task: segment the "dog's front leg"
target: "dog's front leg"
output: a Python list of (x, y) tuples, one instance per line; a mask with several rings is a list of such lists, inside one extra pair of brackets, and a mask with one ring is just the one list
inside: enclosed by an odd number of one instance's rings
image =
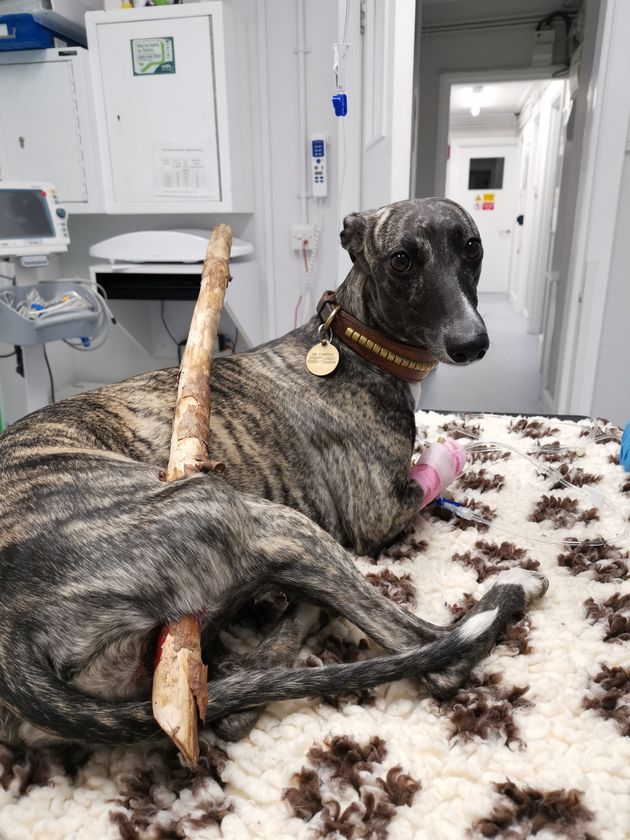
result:
[[(229, 654), (221, 659), (212, 670), (213, 678), (226, 676), (239, 671), (251, 671), (261, 669), (293, 666), (297, 660), (302, 643), (319, 620), (321, 612), (320, 608), (304, 602), (290, 604), (271, 630), (252, 651), (241, 655)], [(218, 735), (225, 740), (236, 741), (246, 736), (254, 726), (262, 713), (263, 708), (254, 708), (230, 714), (214, 723), (213, 728)]]

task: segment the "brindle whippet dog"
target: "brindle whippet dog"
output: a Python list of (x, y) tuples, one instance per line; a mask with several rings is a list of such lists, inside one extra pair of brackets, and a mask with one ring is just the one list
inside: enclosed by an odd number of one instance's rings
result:
[[(291, 668), (306, 627), (303, 610), (291, 608), (250, 659), (251, 671), (223, 669), (209, 684), (208, 722), (224, 721), (224, 735), (243, 734), (266, 702), (366, 687), (405, 677), (419, 677), (436, 697), (446, 697), (460, 686), (475, 663), (488, 652), (505, 623), (547, 588), (543, 576), (522, 570), (505, 571), (464, 620), (454, 627), (435, 626), (390, 602), (361, 576), (347, 550), (375, 555), (411, 524), (422, 504), (422, 490), (408, 475), (415, 437), (414, 400), (403, 370), (428, 366), (410, 361), (421, 356), (463, 365), (484, 354), (489, 340), (476, 306), (482, 251), (478, 232), (470, 216), (453, 201), (422, 198), (346, 217), (341, 239), (354, 264), (346, 279), (322, 309), (322, 316), (341, 306), (329, 328), (354, 315), (360, 343), (337, 330), (338, 368), (328, 376), (314, 376), (305, 365), (306, 352), (321, 339), (321, 317), (264, 346), (214, 363), (211, 454), (227, 463), (225, 477), (202, 473), (171, 484), (159, 480), (168, 459), (177, 370), (151, 372), (47, 407), (15, 423), (0, 438), (0, 738), (15, 743), (40, 743), (64, 739), (115, 744), (144, 740), (157, 734), (150, 703), (152, 659), (158, 628), (187, 614), (202, 614), (204, 645), (210, 652), (219, 630), (242, 604), (270, 586), (346, 617), (384, 649), (384, 655), (367, 661), (314, 668)], [(382, 337), (368, 358), (362, 331)], [(393, 374), (376, 356), (395, 366)]]

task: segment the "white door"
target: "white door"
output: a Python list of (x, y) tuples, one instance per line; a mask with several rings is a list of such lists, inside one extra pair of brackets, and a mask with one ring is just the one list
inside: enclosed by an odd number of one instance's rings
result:
[(87, 200), (86, 178), (75, 91), (76, 83), (72, 61), (49, 62), (42, 61), (7, 63), (0, 64), (0, 177), (6, 180), (47, 181), (55, 184), (62, 199), (67, 202), (83, 202)]
[(479, 229), (484, 249), (484, 255), (480, 286), (481, 292), (508, 293), (512, 242), (517, 211), (517, 188), (518, 142), (515, 138), (508, 141), (485, 141), (477, 139), (453, 139), (450, 143), (450, 155), (446, 196), (462, 205), (472, 216)]

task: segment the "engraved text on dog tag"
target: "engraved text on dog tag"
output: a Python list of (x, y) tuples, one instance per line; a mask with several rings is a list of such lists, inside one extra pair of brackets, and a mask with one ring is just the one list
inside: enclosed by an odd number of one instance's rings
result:
[(307, 354), (306, 363), (308, 370), (313, 374), (319, 376), (326, 376), (335, 370), (339, 362), (339, 353), (337, 349), (331, 342), (324, 340), (311, 348)]

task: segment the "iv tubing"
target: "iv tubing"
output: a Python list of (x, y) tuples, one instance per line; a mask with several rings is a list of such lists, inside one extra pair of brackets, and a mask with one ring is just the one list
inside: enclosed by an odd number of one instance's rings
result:
[[(468, 521), (473, 521), (520, 539), (541, 543), (569, 546), (573, 546), (579, 543), (587, 543), (589, 547), (598, 547), (628, 538), (628, 525), (611, 498), (602, 492), (588, 486), (578, 487), (565, 479), (563, 475), (548, 465), (535, 461), (531, 455), (508, 444), (482, 440), (480, 436), (461, 428), (460, 434), (475, 439), (464, 447), (469, 452), (495, 452), (499, 450), (509, 450), (526, 459), (534, 466), (537, 472), (552, 478), (566, 487), (587, 493), (599, 503), (607, 505), (612, 512), (624, 521), (624, 529), (610, 538), (588, 539), (579, 539), (574, 537), (556, 538), (549, 536), (537, 537), (520, 533), (496, 524), (459, 503), (446, 499), (440, 500), (440, 505), (448, 509), (457, 516)], [(603, 440), (616, 440), (612, 435), (599, 435), (565, 448), (572, 449)], [(559, 451), (556, 447), (546, 450), (554, 453)], [(538, 454), (545, 451), (543, 447), (534, 451)]]

